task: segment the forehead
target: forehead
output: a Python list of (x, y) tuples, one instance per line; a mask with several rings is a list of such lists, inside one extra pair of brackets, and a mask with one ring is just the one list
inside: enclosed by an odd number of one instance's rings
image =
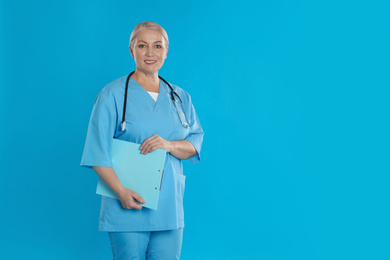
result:
[(163, 42), (163, 37), (161, 33), (157, 31), (149, 29), (142, 29), (138, 32), (137, 37), (137, 41), (142, 41), (140, 40), (147, 42), (154, 42), (159, 41)]

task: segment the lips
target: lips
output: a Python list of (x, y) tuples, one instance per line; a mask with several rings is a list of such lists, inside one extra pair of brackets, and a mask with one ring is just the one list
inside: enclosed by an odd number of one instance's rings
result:
[(148, 64), (153, 64), (157, 61), (153, 60), (146, 60), (144, 61)]

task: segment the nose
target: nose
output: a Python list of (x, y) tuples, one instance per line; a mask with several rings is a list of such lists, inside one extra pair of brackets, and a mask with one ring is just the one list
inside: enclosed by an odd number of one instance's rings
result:
[(151, 48), (147, 48), (146, 51), (145, 55), (149, 57), (153, 56), (153, 53)]

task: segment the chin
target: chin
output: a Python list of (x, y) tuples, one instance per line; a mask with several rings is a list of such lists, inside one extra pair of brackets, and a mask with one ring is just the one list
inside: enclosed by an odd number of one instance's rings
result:
[(144, 70), (143, 69), (141, 70), (140, 71), (146, 74), (153, 74), (158, 72), (158, 70), (150, 70), (152, 69)]
[(158, 68), (146, 68), (141, 71), (144, 71), (146, 73), (153, 73), (157, 72), (162, 68), (160, 67)]

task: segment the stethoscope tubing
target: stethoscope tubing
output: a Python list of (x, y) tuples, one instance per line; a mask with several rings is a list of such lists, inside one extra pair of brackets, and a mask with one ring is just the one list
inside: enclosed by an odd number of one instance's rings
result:
[[(182, 121), (177, 108), (175, 96), (179, 99), (183, 112), (185, 116), (186, 121), (189, 122), (186, 112), (185, 112), (183, 104), (181, 99), (179, 95), (175, 92), (170, 84), (164, 79), (160, 76), (159, 77), (160, 79), (168, 85), (171, 91), (171, 98), (173, 102), (177, 112), (179, 119), (181, 123), (185, 128), (189, 128), (189, 124)], [(131, 75), (136, 71), (132, 71), (127, 77), (125, 90), (124, 101), (123, 113), (121, 127), (122, 131), (124, 131), (126, 127), (125, 117), (126, 113), (127, 104), (127, 100), (128, 86)]]

